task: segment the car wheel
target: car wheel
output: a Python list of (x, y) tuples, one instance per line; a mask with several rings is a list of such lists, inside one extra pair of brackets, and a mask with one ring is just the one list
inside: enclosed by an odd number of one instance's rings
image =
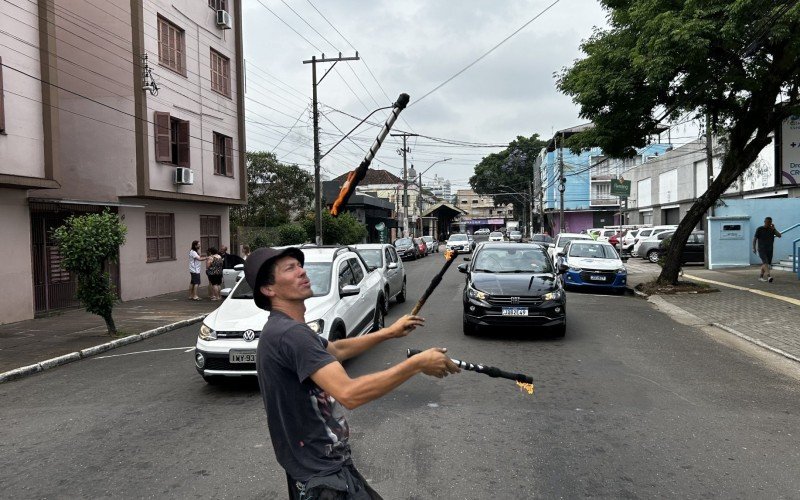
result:
[(566, 331), (566, 320), (562, 324), (553, 328), (553, 335), (557, 338), (561, 338), (565, 337)]
[(467, 336), (472, 336), (477, 334), (478, 333), (478, 329), (477, 325), (470, 323), (465, 319), (463, 321), (463, 334)]
[(217, 385), (221, 382), (221, 377), (217, 376), (208, 376), (204, 375), (202, 376), (206, 383), (210, 385)]
[(658, 252), (657, 250), (652, 250), (647, 253), (647, 259), (652, 263), (657, 263), (659, 259)]
[(388, 313), (390, 297), (389, 293), (389, 289), (387, 285), (384, 291), (382, 306), (384, 315)]
[(371, 332), (376, 332), (381, 329), (384, 328), (385, 324), (384, 314), (382, 309), (383, 301), (382, 296), (376, 305), (375, 309), (375, 313), (373, 322), (373, 326)]
[(346, 336), (345, 332), (343, 327), (339, 325), (333, 330), (331, 332), (329, 336), (329, 341), (333, 342), (334, 341), (340, 340), (345, 338)]
[(404, 303), (406, 300), (406, 280), (404, 279), (401, 290), (396, 297), (396, 302), (399, 303)]

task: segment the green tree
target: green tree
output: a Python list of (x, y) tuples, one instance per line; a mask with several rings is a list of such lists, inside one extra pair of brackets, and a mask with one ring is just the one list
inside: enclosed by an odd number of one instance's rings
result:
[(307, 234), (303, 225), (296, 223), (287, 223), (278, 227), (279, 241), (280, 246), (300, 244), (306, 242), (307, 238)]
[(496, 204), (501, 205), (512, 203), (516, 214), (523, 214), (528, 190), (533, 179), (533, 164), (542, 147), (546, 146), (546, 141), (540, 140), (538, 134), (534, 134), (529, 138), (519, 136), (509, 144), (505, 150), (488, 155), (474, 169), (474, 174), (469, 181), (472, 188), (477, 194), (492, 194)]
[(106, 210), (100, 214), (91, 214), (69, 217), (64, 224), (54, 230), (53, 235), (63, 259), (62, 264), (67, 271), (76, 275), (77, 281), (77, 297), (88, 312), (101, 316), (105, 321), (109, 335), (115, 335), (117, 331), (112, 315), (113, 306), (116, 301), (115, 289), (106, 270), (107, 263), (116, 262), (119, 254), (119, 246), (124, 243), (127, 229), (118, 216)]
[(798, 86), (800, 82), (800, 38), (796, 34), (800, 26), (800, 7), (797, 0), (764, 1), (760, 0), (600, 0), (609, 13), (609, 28), (597, 31), (581, 45), (586, 57), (562, 71), (558, 78), (558, 87), (580, 105), (580, 114), (594, 123), (594, 128), (571, 138), (570, 147), (599, 146), (610, 156), (623, 157), (633, 155), (635, 147), (643, 147), (664, 118), (675, 119), (686, 114), (697, 117), (709, 115), (714, 130), (724, 137), (726, 151), (719, 175), (696, 201), (680, 224), (672, 239), (658, 282), (677, 284), (680, 267), (680, 254), (692, 230), (721, 195), (748, 167), (771, 140), (769, 136), (787, 117), (798, 113)]
[(233, 226), (251, 226), (272, 227), (290, 222), (293, 215), (300, 216), (310, 207), (313, 200), (313, 177), (296, 165), (289, 165), (279, 162), (274, 153), (262, 152), (247, 152), (247, 189), (248, 199), (245, 205), (231, 207), (231, 221)]
[[(326, 209), (322, 213), (322, 233), (323, 244), (334, 244), (349, 245), (361, 242), (368, 234), (366, 227), (361, 223), (349, 212), (342, 212), (337, 217), (333, 217)], [(302, 224), (305, 229), (308, 241), (314, 241), (316, 234), (314, 212), (309, 212), (303, 220)]]

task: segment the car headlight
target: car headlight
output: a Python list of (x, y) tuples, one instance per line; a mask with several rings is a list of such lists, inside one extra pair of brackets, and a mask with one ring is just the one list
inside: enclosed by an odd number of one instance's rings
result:
[(572, 272), (576, 272), (580, 273), (582, 270), (582, 268), (571, 266), (569, 266), (568, 270)]
[(468, 297), (477, 300), (485, 302), (489, 296), (489, 295), (481, 291), (469, 286), (467, 290)]
[(544, 301), (550, 301), (559, 300), (562, 296), (562, 292), (559, 288), (559, 290), (555, 290), (551, 292), (544, 294), (542, 297)]
[(625, 267), (621, 267), (616, 270), (617, 275), (618, 274), (625, 274), (627, 271)]
[(209, 327), (203, 323), (200, 329), (199, 335), (200, 339), (208, 341), (217, 339), (216, 331)]
[(324, 321), (323, 319), (320, 319), (306, 323), (313, 332), (317, 334), (321, 334), (323, 332), (324, 328)]

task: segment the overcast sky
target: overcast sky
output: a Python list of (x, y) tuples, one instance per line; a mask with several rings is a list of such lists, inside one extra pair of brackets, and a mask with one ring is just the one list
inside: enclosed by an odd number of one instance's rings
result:
[[(247, 68), (247, 150), (273, 150), (282, 161), (311, 168), (313, 161), (311, 114), (311, 65), (301, 63), (316, 54), (353, 56), (356, 48), (363, 60), (338, 63), (318, 87), (322, 149), (323, 153), (358, 122), (338, 110), (362, 118), (378, 107), (388, 106), (403, 92), (411, 95), (411, 103), (393, 129), (454, 141), (505, 145), (519, 135), (551, 137), (554, 130), (584, 123), (570, 99), (556, 91), (553, 74), (580, 57), (579, 43), (591, 35), (594, 26), (605, 26), (606, 15), (595, 0), (562, 0), (478, 63), (427, 97), (422, 96), (467, 66), (549, 6), (554, 0), (507, 1), (465, 0), (438, 1), (418, 0), (327, 0), (244, 0), (245, 55)], [(463, 188), (481, 158), (502, 148), (456, 146), (421, 138), (411, 138), (409, 158), (419, 173), (443, 158), (453, 158), (429, 169), (424, 178), (438, 174)], [(353, 141), (346, 140), (322, 161), (324, 174), (336, 176), (357, 167), (380, 128), (365, 124), (352, 137)], [(385, 143), (372, 166), (402, 175), (402, 157), (398, 155), (399, 143), (394, 139)], [(377, 112), (370, 121), (383, 124), (387, 111)], [(331, 65), (321, 63), (317, 67), (319, 78)]]

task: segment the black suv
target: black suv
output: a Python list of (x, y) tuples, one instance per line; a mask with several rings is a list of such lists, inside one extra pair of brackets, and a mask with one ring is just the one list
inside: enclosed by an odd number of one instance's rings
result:
[(566, 332), (566, 296), (554, 268), (543, 247), (537, 244), (486, 242), (479, 247), (470, 262), (458, 266), (459, 271), (467, 275), (463, 296), (463, 331), (465, 335), (473, 335), (481, 328), (493, 326), (501, 327), (512, 326), (531, 326), (552, 327), (556, 336), (563, 337)]

